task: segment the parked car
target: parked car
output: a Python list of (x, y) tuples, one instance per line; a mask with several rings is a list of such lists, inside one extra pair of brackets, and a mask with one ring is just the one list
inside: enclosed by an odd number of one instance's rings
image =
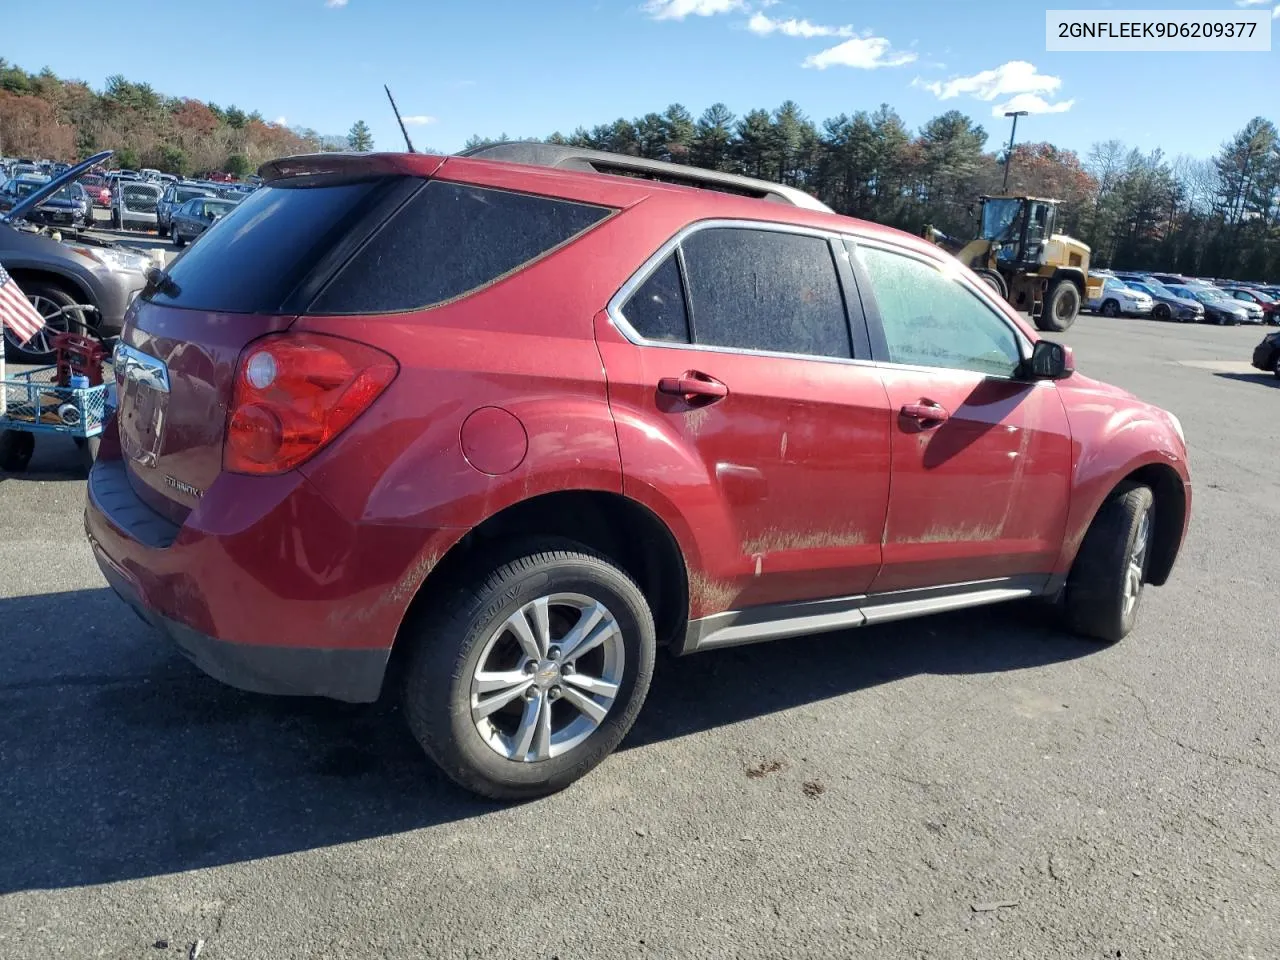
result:
[(1164, 321), (1191, 322), (1202, 322), (1204, 318), (1204, 308), (1197, 300), (1178, 296), (1158, 281), (1148, 278), (1139, 278), (1133, 275), (1124, 275), (1119, 278), (1131, 289), (1147, 294), (1154, 302), (1152, 313), (1153, 319)]
[(114, 193), (111, 215), (111, 224), (114, 229), (137, 229), (148, 230), (155, 229), (157, 224), (157, 207), (163, 192), (158, 185), (143, 181), (120, 180)]
[(1252, 359), (1252, 365), (1257, 369), (1272, 373), (1280, 379), (1280, 331), (1268, 333), (1255, 349)]
[[(83, 229), (92, 221), (91, 206), (87, 195), (78, 184), (70, 183), (61, 187), (48, 198), (26, 214), (25, 219), (32, 223), (70, 229)], [(0, 194), (0, 210), (10, 210), (24, 198), (44, 186), (49, 180), (41, 178), (23, 177), (7, 182)]]
[(1129, 287), (1125, 282), (1113, 277), (1105, 277), (1102, 287), (1097, 296), (1085, 302), (1087, 308), (1108, 317), (1127, 316), (1150, 316), (1154, 307), (1154, 300), (1148, 293)]
[[(52, 334), (84, 325), (104, 337), (119, 334), (127, 307), (146, 284), (145, 272), (150, 262), (145, 257), (106, 241), (86, 235), (58, 242), (52, 238), (48, 229), (31, 223), (28, 218), (41, 201), (74, 180), (82, 163), (27, 197), (0, 218), (0, 265), (11, 274), (41, 315), (47, 317), (46, 330), (21, 349), (10, 329), (4, 328), (6, 353), (15, 361), (50, 363), (53, 359), (50, 342)], [(86, 303), (97, 311), (71, 317), (60, 313), (64, 307)], [(110, 156), (109, 150), (84, 163), (100, 162)]]
[(1209, 294), (1216, 297), (1224, 302), (1243, 309), (1246, 314), (1245, 322), (1260, 324), (1264, 322), (1265, 315), (1261, 305), (1253, 301), (1236, 298), (1224, 289), (1215, 286), (1208, 290)]
[(193, 198), (202, 197), (210, 197), (216, 195), (213, 190), (197, 184), (179, 183), (169, 185), (164, 191), (156, 207), (158, 233), (162, 238), (169, 235), (172, 213), (180, 206)]
[(1269, 324), (1280, 325), (1280, 300), (1259, 289), (1239, 286), (1227, 286), (1222, 289), (1234, 299), (1254, 304), (1262, 311), (1263, 321)]
[(1030, 597), (1061, 598), (1068, 624), (1084, 636), (1116, 642), (1133, 628), (1145, 587), (1168, 579), (1189, 521), (1190, 489), (1182, 427), (1174, 415), (1075, 371), (1070, 349), (1048, 340), (951, 255), (910, 234), (836, 215), (799, 190), (732, 175), (549, 144), (508, 144), (456, 156), (373, 154), (286, 158), (263, 166), (266, 183), (150, 283), (130, 315), (119, 347), (120, 403), (88, 482), (85, 530), (113, 590), (213, 676), (244, 689), (369, 701), (379, 697), (393, 647), (409, 725), (425, 749), (455, 781), (490, 797), (523, 798), (561, 789), (602, 761), (628, 732), (645, 698), (659, 644), (686, 653)]
[(188, 200), (176, 209), (172, 215), (171, 232), (174, 245), (180, 248), (195, 240), (210, 227), (236, 207), (236, 203), (226, 200), (199, 196)]
[(1198, 301), (1204, 309), (1204, 321), (1220, 325), (1234, 325), (1251, 322), (1243, 304), (1221, 296), (1215, 290), (1201, 286), (1184, 286), (1168, 284), (1167, 288), (1177, 296)]
[(104, 176), (97, 174), (87, 174), (81, 178), (79, 182), (86, 192), (95, 207), (109, 208), (111, 203), (111, 191)]

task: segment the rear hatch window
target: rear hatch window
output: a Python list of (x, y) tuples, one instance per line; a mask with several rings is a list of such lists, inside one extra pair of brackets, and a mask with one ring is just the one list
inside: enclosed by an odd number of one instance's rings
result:
[(289, 183), (260, 190), (246, 198), (233, 212), (209, 230), (167, 269), (174, 284), (146, 294), (147, 299), (157, 304), (194, 310), (230, 313), (276, 313), (323, 253), (332, 248), (389, 182), (368, 180), (337, 184)]
[(156, 188), (139, 184), (131, 184), (125, 183), (121, 189), (124, 206), (130, 210), (140, 212), (155, 212), (160, 196), (160, 191)]

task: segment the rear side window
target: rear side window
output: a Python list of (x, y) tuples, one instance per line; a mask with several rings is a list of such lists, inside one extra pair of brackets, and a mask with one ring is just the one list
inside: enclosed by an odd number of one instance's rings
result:
[(623, 312), (625, 319), (641, 337), (649, 340), (685, 343), (689, 342), (688, 320), (682, 282), (674, 252), (667, 257), (626, 302)]
[(704, 345), (847, 359), (853, 356), (849, 327), (838, 276), (828, 241), (821, 237), (743, 228), (711, 228), (697, 231), (682, 241), (695, 343)]
[(375, 180), (333, 185), (286, 185), (266, 187), (253, 193), (184, 252), (167, 270), (174, 283), (163, 292), (150, 291), (147, 298), (159, 304), (199, 310), (237, 313), (276, 312), (314, 264), (366, 210), (381, 182)]
[(500, 279), (577, 236), (614, 212), (610, 209), (575, 202), (441, 181), (429, 181), (351, 260), (311, 305), (311, 313), (383, 313), (425, 308), (457, 298)]

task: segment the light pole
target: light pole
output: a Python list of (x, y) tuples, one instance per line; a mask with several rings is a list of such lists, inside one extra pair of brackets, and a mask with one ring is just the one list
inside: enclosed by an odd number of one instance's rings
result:
[(1028, 115), (1029, 111), (1025, 110), (1007, 111), (1004, 116), (1013, 118), (1012, 129), (1004, 166), (1005, 167), (1002, 188), (1002, 193), (1007, 192), (1007, 185), (1008, 181), (1010, 164), (1016, 135), (1017, 121), (1018, 117)]

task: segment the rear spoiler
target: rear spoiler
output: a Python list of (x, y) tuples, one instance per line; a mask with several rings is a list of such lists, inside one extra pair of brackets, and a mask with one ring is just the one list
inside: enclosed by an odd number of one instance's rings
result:
[(421, 154), (370, 153), (320, 153), (281, 158), (263, 163), (257, 171), (265, 184), (294, 178), (320, 176), (346, 179), (372, 176), (397, 175), (431, 177), (445, 161), (445, 156)]

